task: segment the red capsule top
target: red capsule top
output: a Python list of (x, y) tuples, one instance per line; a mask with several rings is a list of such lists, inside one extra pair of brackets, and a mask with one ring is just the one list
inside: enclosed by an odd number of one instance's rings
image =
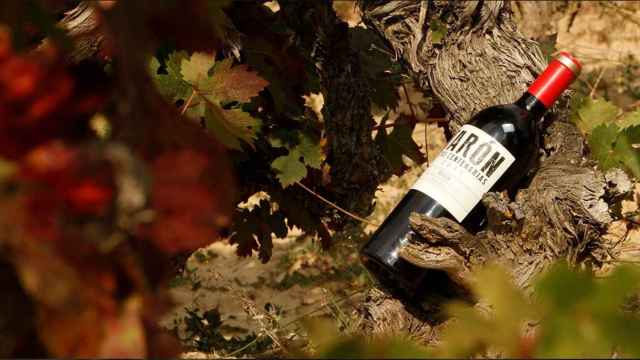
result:
[(533, 83), (529, 88), (528, 92), (533, 95), (543, 103), (546, 108), (550, 108), (557, 99), (579, 75), (582, 67), (579, 61), (568, 52), (562, 51), (557, 57), (552, 60), (544, 71)]

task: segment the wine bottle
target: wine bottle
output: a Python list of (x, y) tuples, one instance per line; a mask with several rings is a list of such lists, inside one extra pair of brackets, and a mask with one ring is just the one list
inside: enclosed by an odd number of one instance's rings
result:
[(582, 65), (568, 52), (561, 52), (515, 103), (489, 107), (476, 114), (460, 129), (389, 215), (360, 251), (361, 259), (366, 268), (382, 283), (388, 287), (414, 292), (421, 287), (430, 286), (427, 272), (399, 258), (398, 254), (401, 247), (408, 242), (413, 233), (409, 224), (409, 215), (414, 212), (433, 217), (447, 217), (458, 222), (472, 232), (479, 230), (487, 220), (480, 200), (485, 192), (507, 190), (512, 196), (527, 173), (537, 161), (537, 131), (538, 121), (579, 74)]

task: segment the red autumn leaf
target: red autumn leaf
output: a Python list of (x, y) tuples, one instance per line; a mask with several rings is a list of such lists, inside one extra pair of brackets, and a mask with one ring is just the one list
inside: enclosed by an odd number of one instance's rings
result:
[(10, 57), (13, 52), (12, 48), (11, 39), (9, 31), (5, 28), (4, 27), (0, 27), (0, 62)]
[(42, 70), (36, 63), (20, 57), (13, 57), (3, 63), (0, 69), (0, 80), (3, 84), (2, 94), (9, 101), (15, 101), (22, 100), (29, 96), (32, 96), (35, 92), (43, 75)]
[(173, 254), (181, 252), (193, 250), (206, 245), (212, 242), (216, 239), (216, 228), (214, 222), (206, 223), (202, 223), (193, 218), (191, 214), (176, 214), (172, 215), (160, 216), (152, 227), (150, 234), (153, 241), (160, 249), (169, 254)]
[(105, 358), (143, 358), (147, 356), (145, 331), (141, 316), (142, 304), (142, 298), (135, 296), (125, 301), (120, 312), (117, 316), (109, 316), (104, 321), (105, 332), (98, 351), (98, 357)]
[(153, 172), (156, 176), (156, 181), (168, 182), (189, 181), (196, 181), (203, 173), (208, 165), (209, 159), (204, 153), (189, 149), (166, 153), (157, 158), (153, 164)]
[(90, 358), (95, 357), (98, 353), (102, 337), (104, 333), (103, 318), (96, 308), (91, 307), (83, 308), (69, 309), (66, 311), (59, 311), (47, 308), (41, 307), (38, 316), (39, 324), (38, 328), (40, 337), (51, 353), (55, 356), (69, 358)]
[(56, 177), (64, 176), (64, 172), (69, 171), (75, 164), (78, 159), (78, 155), (76, 150), (65, 145), (62, 141), (55, 140), (39, 146), (30, 151), (24, 158), (22, 162), (22, 175), (32, 179), (54, 181)]
[(91, 180), (86, 180), (77, 184), (70, 189), (65, 196), (65, 198), (73, 211), (79, 214), (100, 215), (104, 214), (107, 209), (111, 204), (113, 196), (113, 190), (109, 187)]
[(210, 80), (210, 85), (211, 97), (219, 101), (228, 101), (249, 102), (251, 98), (257, 96), (269, 83), (255, 72), (249, 70), (247, 65), (237, 65), (232, 67), (232, 59), (225, 59), (216, 65), (215, 70)]
[(151, 239), (160, 249), (168, 253), (176, 253), (182, 251), (192, 250), (210, 243), (216, 239), (218, 229), (230, 220), (226, 214), (226, 205), (217, 194), (220, 190), (212, 187), (213, 183), (205, 176), (211, 164), (211, 159), (203, 153), (188, 149), (166, 153), (155, 160), (153, 165), (154, 183), (151, 200), (152, 206), (157, 214), (149, 231)]

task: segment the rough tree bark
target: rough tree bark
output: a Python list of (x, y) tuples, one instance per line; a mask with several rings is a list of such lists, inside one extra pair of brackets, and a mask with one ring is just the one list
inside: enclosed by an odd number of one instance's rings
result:
[[(371, 114), (371, 99), (369, 85), (365, 79), (361, 63), (357, 53), (352, 47), (347, 24), (338, 18), (333, 10), (331, 1), (305, 0), (281, 0), (280, 6), (288, 25), (294, 29), (304, 42), (311, 43), (310, 57), (316, 67), (320, 80), (325, 103), (322, 110), (329, 149), (326, 162), (330, 165), (330, 184), (326, 190), (326, 195), (333, 201), (348, 210), (365, 216), (371, 213), (374, 195), (379, 184), (391, 175), (381, 150), (371, 136), (375, 123)], [(329, 209), (334, 221), (339, 224), (350, 220), (333, 209)], [(313, 19), (303, 23), (302, 19)]]
[[(602, 236), (612, 219), (608, 203), (632, 191), (632, 183), (622, 171), (616, 170), (603, 174), (585, 155), (584, 140), (575, 126), (568, 121), (568, 96), (565, 96), (541, 125), (541, 161), (537, 171), (512, 201), (506, 194), (489, 193), (482, 200), (488, 211), (488, 227), (474, 236), (452, 220), (428, 218), (414, 213), (411, 219), (412, 227), (420, 236), (412, 240), (401, 252), (401, 257), (418, 266), (434, 272), (445, 273), (451, 286), (468, 287), (472, 269), (491, 261), (505, 264), (517, 285), (531, 294), (531, 280), (557, 259), (566, 259), (570, 264), (600, 267), (622, 250), (618, 244), (607, 242)], [(448, 111), (450, 131), (455, 132), (476, 112), (488, 106), (514, 102), (544, 67), (545, 61), (538, 44), (519, 33), (513, 20), (509, 2), (500, 1), (363, 1), (360, 5), (366, 24), (375, 29), (389, 44), (420, 86), (431, 91)], [(364, 330), (375, 334), (388, 331), (406, 333), (427, 342), (437, 339), (440, 327), (446, 326), (446, 319), (436, 313), (438, 293), (428, 293), (423, 304), (418, 309), (403, 305), (386, 293), (374, 289), (359, 310)], [(438, 21), (446, 25), (447, 33), (439, 44), (433, 44), (430, 23)]]

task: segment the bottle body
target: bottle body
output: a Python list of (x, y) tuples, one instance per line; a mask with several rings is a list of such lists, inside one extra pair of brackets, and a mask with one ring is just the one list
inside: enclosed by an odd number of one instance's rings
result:
[[(477, 194), (464, 193), (463, 189), (475, 186), (480, 188), (493, 178), (498, 180), (486, 190), (497, 191), (507, 190), (512, 193), (516, 190), (522, 179), (535, 163), (537, 151), (536, 118), (540, 118), (545, 108), (529, 98), (533, 95), (525, 94), (516, 104), (495, 106), (482, 111), (472, 118), (456, 135), (398, 204), (361, 250), (361, 258), (364, 264), (375, 277), (387, 286), (398, 287), (412, 291), (421, 286), (426, 275), (422, 270), (399, 258), (399, 250), (413, 234), (409, 224), (409, 216), (413, 211), (432, 217), (446, 217), (459, 222), (470, 231), (474, 232), (479, 230), (485, 223), (484, 209), (475, 198), (467, 202), (475, 202), (468, 211), (454, 215), (443, 203), (461, 203)], [(496, 150), (497, 145), (501, 146), (508, 154)], [(488, 137), (492, 140), (491, 146), (486, 145)], [(460, 181), (466, 176), (466, 182)], [(434, 196), (429, 195), (436, 192)]]
[(447, 217), (458, 222), (471, 232), (476, 232), (484, 226), (486, 219), (480, 199), (487, 191), (507, 191), (513, 195), (537, 159), (538, 148), (537, 123), (563, 92), (579, 74), (581, 65), (574, 57), (562, 51), (530, 86), (527, 92), (514, 104), (494, 106), (481, 111), (463, 126), (404, 197), (361, 250), (361, 260), (370, 272), (388, 288), (414, 295), (437, 283), (442, 274), (434, 271), (426, 271), (405, 261), (399, 257), (400, 250), (409, 240), (413, 234), (409, 224), (409, 214), (416, 212), (432, 217)]

